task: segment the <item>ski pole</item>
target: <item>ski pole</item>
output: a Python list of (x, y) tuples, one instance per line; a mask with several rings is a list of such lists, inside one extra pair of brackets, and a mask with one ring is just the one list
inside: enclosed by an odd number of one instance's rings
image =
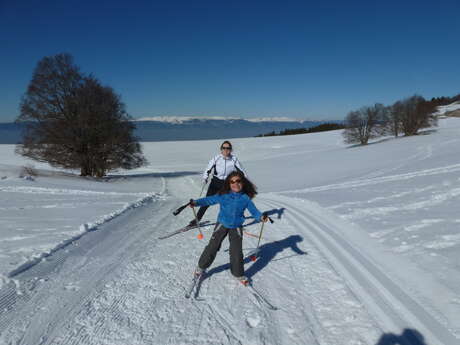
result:
[(205, 187), (207, 184), (207, 179), (206, 179), (203, 184), (199, 197), (200, 199), (202, 195)]
[(257, 255), (259, 250), (259, 246), (262, 235), (265, 222), (262, 222), (261, 228), (259, 234), (257, 246), (253, 253), (250, 257), (251, 261), (256, 261)]
[(173, 210), (173, 215), (176, 216), (184, 210), (182, 209), (184, 209), (191, 204), (190, 203), (189, 201), (187, 204), (181, 206), (174, 211)]
[[(173, 215), (176, 216), (182, 212), (186, 207), (190, 205), (190, 202), (188, 202), (188, 203), (181, 206), (175, 210), (173, 211)], [(207, 182), (206, 181), (203, 185), (200, 194), (200, 198), (204, 190), (204, 188), (207, 184)]]
[[(192, 209), (195, 219), (198, 228), (199, 234), (198, 233), (197, 238), (201, 240), (204, 237), (202, 232), (200, 228), (200, 224), (194, 207), (192, 205)], [(191, 199), (189, 203), (190, 204), (194, 203), (193, 202), (193, 199)]]
[[(262, 222), (261, 228), (259, 234), (257, 246), (253, 253), (250, 257), (251, 261), (256, 261), (259, 249), (260, 242), (262, 237), (263, 230), (264, 228), (265, 222)], [(267, 216), (270, 222), (273, 223), (275, 222), (271, 219), (271, 218)]]

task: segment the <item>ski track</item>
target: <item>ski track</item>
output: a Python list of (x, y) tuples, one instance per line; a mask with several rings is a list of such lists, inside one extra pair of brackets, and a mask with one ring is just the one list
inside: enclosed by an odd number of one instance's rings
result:
[(0, 187), (0, 192), (16, 193), (27, 194), (40, 194), (63, 195), (88, 195), (92, 196), (96, 195), (111, 196), (138, 196), (142, 197), (147, 195), (147, 193), (135, 193), (121, 192), (99, 191), (82, 190), (72, 189), (53, 188), (37, 187), (33, 187), (29, 186), (25, 187), (21, 186), (7, 187)]
[[(368, 308), (370, 312), (378, 321), (384, 331), (408, 328), (415, 329), (428, 339), (427, 344), (443, 344), (447, 345), (460, 344), (459, 340), (443, 325), (426, 311), (400, 287), (371, 261), (362, 254), (342, 237), (332, 220), (309, 209), (302, 208), (297, 201), (286, 197), (271, 198), (271, 205), (283, 207), (292, 214), (291, 219), (300, 226), (307, 226), (309, 239), (314, 242), (341, 276), (345, 277), (351, 289), (355, 294)], [(408, 344), (412, 345), (411, 339), (405, 339)]]
[[(255, 202), (261, 210), (286, 208), (285, 213), (266, 227), (261, 245), (261, 255), (256, 262), (246, 262), (245, 267), (256, 289), (279, 310), (271, 311), (247, 289), (232, 279), (228, 269), (228, 255), (226, 242), (200, 285), (197, 298), (185, 299), (184, 294), (199, 256), (213, 228), (204, 228), (205, 241), (196, 241), (196, 231), (191, 231), (160, 241), (158, 236), (181, 226), (189, 220), (187, 214), (176, 217), (171, 216), (171, 211), (202, 189), (198, 177), (165, 178), (161, 198), (129, 210), (101, 225), (99, 229), (88, 233), (56, 251), (40, 262), (20, 272), (0, 290), (0, 345), (61, 345), (191, 344), (292, 345), (314, 344), (329, 345), (374, 345), (382, 332), (410, 327), (419, 330), (433, 344), (453, 345), (459, 342), (448, 331), (369, 260), (337, 233), (333, 222), (296, 199), (261, 194)], [(257, 243), (257, 238), (245, 237), (244, 250), (247, 254)], [(258, 233), (260, 224), (253, 224), (248, 230)], [(207, 215), (209, 219), (215, 218), (216, 210), (209, 209)]]
[(334, 184), (287, 191), (279, 192), (283, 194), (298, 194), (323, 191), (353, 188), (389, 182), (401, 181), (421, 177), (443, 174), (460, 171), (460, 164), (455, 164), (447, 166), (429, 169), (421, 170), (413, 172), (401, 174), (371, 178), (365, 178), (357, 180)]
[[(66, 247), (59, 249), (41, 262), (19, 273), (15, 278), (20, 281), (21, 295), (11, 283), (0, 291), (2, 305), (9, 310), (0, 316), (0, 344), (73, 344), (275, 344), (303, 344), (306, 338), (312, 344), (317, 343), (312, 334), (299, 338), (295, 337), (295, 325), (290, 330), (289, 341), (280, 338), (277, 318), (250, 293), (231, 278), (227, 270), (212, 275), (203, 281), (199, 298), (187, 301), (183, 298), (184, 290), (204, 244), (195, 240), (195, 233), (186, 234), (167, 241), (160, 241), (156, 238), (160, 232), (177, 227), (183, 220), (175, 220), (169, 213), (181, 201), (170, 196), (125, 213), (102, 225), (97, 231), (91, 232)], [(190, 195), (200, 187), (191, 179), (185, 178), (169, 183), (171, 189), (165, 188), (165, 195), (175, 194)], [(223, 250), (215, 265), (225, 265), (228, 261), (228, 254)], [(267, 298), (274, 297), (263, 290), (261, 281), (258, 287)], [(184, 252), (191, 261), (183, 265)], [(282, 319), (290, 318), (288, 310), (283, 313)], [(299, 308), (295, 303), (290, 303), (289, 308)], [(301, 314), (300, 324), (307, 319)], [(270, 292), (275, 290), (268, 284)]]

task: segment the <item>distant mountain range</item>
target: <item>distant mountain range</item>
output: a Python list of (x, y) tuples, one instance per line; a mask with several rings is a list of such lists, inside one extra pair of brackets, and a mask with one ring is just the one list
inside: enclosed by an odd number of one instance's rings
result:
[[(274, 131), (279, 131), (287, 129), (308, 128), (325, 123), (337, 123), (342, 121), (317, 121), (301, 120), (286, 118), (266, 118), (250, 119), (215, 117), (154, 117), (134, 120), (137, 128), (135, 134), (140, 140), (145, 142), (158, 141), (203, 140), (208, 139), (225, 139), (247, 137), (252, 137)], [(15, 144), (20, 142), (23, 125), (14, 123), (0, 123), (0, 144)]]

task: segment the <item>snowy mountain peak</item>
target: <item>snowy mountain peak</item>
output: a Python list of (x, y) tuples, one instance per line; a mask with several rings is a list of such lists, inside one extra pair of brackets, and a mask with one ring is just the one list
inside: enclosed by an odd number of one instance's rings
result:
[(185, 122), (192, 121), (203, 121), (214, 120), (223, 121), (244, 120), (250, 122), (302, 122), (308, 120), (301, 119), (297, 119), (286, 117), (273, 117), (251, 118), (234, 117), (214, 116), (156, 116), (152, 117), (145, 117), (134, 120), (137, 121), (148, 121), (163, 122), (173, 124), (181, 124)]

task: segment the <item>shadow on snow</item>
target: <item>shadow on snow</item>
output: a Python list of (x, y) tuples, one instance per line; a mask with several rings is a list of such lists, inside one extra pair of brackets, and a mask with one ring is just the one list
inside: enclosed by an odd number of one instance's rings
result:
[[(277, 209), (273, 209), (268, 211), (264, 211), (263, 213), (269, 216), (277, 215), (275, 219), (281, 219), (284, 213), (285, 209), (286, 208), (281, 208)], [(243, 227), (249, 226), (258, 223), (260, 223), (260, 221), (256, 220), (251, 216), (247, 216), (249, 217), (245, 217), (245, 219), (252, 219), (253, 221), (244, 225)]]
[(179, 171), (175, 172), (162, 172), (134, 174), (107, 175), (98, 180), (108, 181), (124, 179), (150, 178), (161, 178), (159, 177), (170, 178), (187, 176), (196, 175), (200, 175), (202, 172), (192, 171)]
[(405, 328), (401, 335), (397, 335), (392, 333), (384, 333), (375, 345), (427, 345), (422, 334), (415, 329), (411, 329)]
[[(255, 262), (247, 269), (245, 271), (246, 276), (250, 278), (254, 277), (257, 273), (264, 269), (270, 262), (282, 260), (301, 255), (307, 255), (308, 253), (303, 251), (298, 247), (298, 243), (304, 239), (299, 235), (292, 235), (284, 239), (264, 244), (259, 247), (259, 254), (256, 262)], [(230, 264), (225, 264), (217, 267), (213, 268), (206, 273), (204, 280), (213, 275), (230, 269)], [(292, 249), (293, 254), (275, 259), (276, 256), (288, 248)], [(248, 264), (252, 262), (250, 257), (246, 257), (243, 263)]]

